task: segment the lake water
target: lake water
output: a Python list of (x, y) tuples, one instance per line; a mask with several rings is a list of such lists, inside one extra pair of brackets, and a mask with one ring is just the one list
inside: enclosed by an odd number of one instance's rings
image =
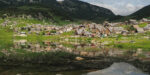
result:
[(52, 42), (48, 41), (38, 42), (27, 42), (27, 40), (14, 40), (12, 49), (18, 49), (31, 52), (50, 52), (59, 51), (59, 50), (75, 54), (84, 56), (88, 56), (93, 57), (102, 55), (105, 56), (112, 56), (116, 57), (120, 56), (133, 57), (137, 57), (141, 56), (143, 57), (150, 58), (150, 51), (145, 51), (140, 49), (136, 50), (134, 50), (118, 49), (113, 47), (100, 45), (101, 44), (87, 43), (80, 43), (64, 42), (66, 43), (62, 42)]
[[(75, 54), (84, 56), (93, 57), (102, 55), (105, 56), (109, 56), (118, 57), (120, 56), (137, 57), (141, 58), (144, 60), (149, 61), (150, 56), (150, 52), (149, 51), (137, 50), (125, 50), (117, 49), (112, 47), (108, 47), (97, 44), (89, 43), (74, 43), (68, 42), (70, 43), (56, 42), (45, 41), (41, 42), (29, 42), (26, 40), (14, 40), (12, 45), (8, 48), (11, 50), (7, 51), (7, 48), (2, 49), (1, 52), (9, 55), (9, 52), (14, 50), (16, 49), (24, 51), (35, 52), (52, 52), (59, 51), (59, 50)], [(109, 67), (105, 69), (101, 70), (95, 70), (97, 71), (90, 70), (74, 71), (56, 72), (41, 71), (40, 72), (37, 67), (37, 69), (32, 69), (19, 67), (19, 68), (14, 67), (10, 67), (6, 66), (0, 67), (0, 75), (148, 75), (135, 67), (127, 63), (114, 63)], [(140, 55), (141, 57), (139, 57)]]
[(93, 71), (92, 70), (86, 71), (88, 70), (84, 71), (72, 71), (58, 72), (54, 72), (40, 71), (40, 72), (33, 69), (32, 70), (23, 68), (16, 68), (14, 67), (13, 69), (7, 68), (3, 69), (5, 68), (0, 68), (0, 75), (149, 75), (145, 73), (133, 66), (127, 63), (122, 62), (120, 63), (115, 63), (113, 64), (109, 67), (105, 69), (101, 70)]

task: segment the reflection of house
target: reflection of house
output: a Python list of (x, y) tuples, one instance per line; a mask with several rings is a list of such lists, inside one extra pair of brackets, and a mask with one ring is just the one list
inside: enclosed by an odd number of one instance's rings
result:
[(30, 3), (37, 3), (41, 2), (41, 0), (29, 0)]
[[(91, 57), (103, 55), (106, 56), (116, 56), (123, 55), (125, 51), (123, 50), (119, 50), (111, 48), (100, 47), (97, 45), (96, 44), (94, 48), (92, 47), (93, 46), (92, 44), (88, 44), (82, 45), (83, 44), (75, 45), (74, 44), (75, 48), (66, 47), (58, 43), (54, 43), (46, 41), (45, 42), (44, 41), (42, 45), (38, 43), (27, 43), (26, 40), (22, 40), (20, 41), (14, 41), (14, 48), (16, 49), (20, 49), (33, 52), (50, 52), (50, 51), (52, 52), (57, 51), (61, 51), (59, 50), (66, 52), (68, 52), (74, 54), (85, 56), (89, 56)], [(90, 48), (92, 49), (93, 48), (93, 50), (95, 50), (95, 48), (98, 48), (99, 50), (94, 51), (90, 50), (92, 51), (88, 51), (85, 49)]]
[(25, 2), (34, 3), (38, 3), (42, 1), (43, 0), (16, 0), (19, 2), (24, 2), (27, 3)]

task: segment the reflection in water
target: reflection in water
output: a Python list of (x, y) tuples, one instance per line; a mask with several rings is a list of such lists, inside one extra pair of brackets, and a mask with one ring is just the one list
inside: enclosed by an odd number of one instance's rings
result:
[(47, 41), (39, 43), (30, 43), (24, 40), (19, 40), (21, 41), (14, 41), (14, 49), (19, 49), (28, 51), (37, 52), (44, 52), (57, 51), (59, 50), (69, 52), (75, 54), (86, 56), (97, 56), (101, 55), (110, 56), (118, 56), (124, 54), (124, 50), (121, 50), (112, 48), (108, 48), (103, 46), (92, 44), (88, 43), (90, 44), (67, 44), (61, 43), (51, 42)]
[[(45, 42), (35, 43), (27, 42), (27, 40), (16, 40), (18, 41), (14, 41), (14, 45), (13, 48), (11, 48), (12, 51), (16, 49), (28, 51), (33, 52), (46, 52), (61, 51), (59, 50), (64, 51), (79, 55), (87, 56), (91, 56), (92, 57), (101, 55), (108, 56), (122, 56), (124, 55), (136, 57), (135, 56), (141, 55), (141, 53), (144, 53), (145, 57), (149, 57), (149, 58), (145, 60), (150, 60), (150, 52), (145, 52), (141, 50), (134, 51), (128, 50), (124, 50), (116, 49), (99, 45), (97, 44), (90, 43), (86, 44), (79, 44), (81, 43), (75, 44), (69, 44), (58, 42), (60, 43), (56, 42), (44, 41)], [(148, 75), (143, 73), (140, 70), (131, 65), (127, 63), (114, 63), (113, 65), (106, 69), (94, 72), (87, 73), (90, 71), (78, 71), (60, 72), (48, 72), (42, 71), (38, 72), (36, 68), (33, 72), (32, 69), (28, 69), (22, 68), (22, 67), (18, 69), (19, 68), (8, 69), (10, 68), (1, 68), (0, 66), (0, 75), (34, 75)], [(9, 51), (2, 49), (1, 52), (6, 54), (9, 55)]]
[(0, 68), (0, 75), (149, 75), (144, 73), (143, 72), (131, 65), (127, 63), (114, 63), (113, 65), (106, 69), (97, 71), (96, 72), (86, 71), (72, 71), (56, 72), (41, 71), (37, 71), (37, 68), (36, 70), (23, 68), (12, 68), (14, 69), (6, 68), (4, 69)]
[(87, 75), (149, 75), (142, 72), (138, 69), (131, 65), (127, 63), (114, 63), (113, 65), (106, 69), (97, 71), (95, 72), (88, 73)]
[(59, 50), (68, 52), (79, 55), (86, 56), (92, 56), (92, 57), (101, 55), (108, 56), (121, 56), (125, 55), (130, 56), (135, 56), (133, 57), (140, 55), (142, 54), (140, 53), (145, 53), (143, 54), (147, 57), (150, 57), (150, 53), (148, 52), (143, 52), (140, 50), (141, 51), (129, 50), (122, 50), (111, 47), (107, 47), (96, 44), (91, 43), (85, 44), (79, 44), (81, 43), (75, 44), (66, 43), (54, 42), (46, 41), (38, 43), (31, 43), (30, 41), (30, 43), (25, 40), (17, 40), (19, 41), (14, 41), (14, 45), (13, 49), (17, 49), (29, 51), (34, 52), (44, 52), (59, 51)]

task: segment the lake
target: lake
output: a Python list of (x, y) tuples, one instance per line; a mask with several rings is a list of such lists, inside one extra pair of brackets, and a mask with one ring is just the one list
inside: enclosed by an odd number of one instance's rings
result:
[(120, 63), (115, 63), (113, 64), (109, 67), (105, 69), (101, 70), (94, 71), (90, 70), (75, 71), (71, 71), (57, 72), (40, 71), (35, 70), (37, 69), (34, 69), (30, 70), (32, 69), (20, 68), (14, 68), (16, 67), (12, 68), (7, 68), (9, 67), (5, 68), (0, 68), (0, 74), (3, 75), (149, 75), (143, 72), (139, 69), (138, 69), (132, 65), (131, 65), (127, 63), (122, 62)]

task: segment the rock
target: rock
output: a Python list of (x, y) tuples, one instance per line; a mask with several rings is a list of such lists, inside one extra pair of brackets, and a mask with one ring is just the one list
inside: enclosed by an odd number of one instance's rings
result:
[(23, 75), (19, 73), (17, 74), (15, 75)]
[(81, 57), (80, 57), (78, 57), (74, 58), (78, 61), (81, 61), (85, 59)]
[(58, 75), (64, 75), (62, 74), (55, 74)]
[(141, 71), (135, 67), (127, 63), (122, 62), (120, 63), (115, 63), (108, 68), (106, 69), (93, 72), (86, 74), (87, 75), (149, 75)]
[(144, 51), (140, 48), (138, 48), (136, 54), (142, 54), (142, 51)]
[(80, 55), (84, 56), (88, 55), (88, 52), (80, 52)]

